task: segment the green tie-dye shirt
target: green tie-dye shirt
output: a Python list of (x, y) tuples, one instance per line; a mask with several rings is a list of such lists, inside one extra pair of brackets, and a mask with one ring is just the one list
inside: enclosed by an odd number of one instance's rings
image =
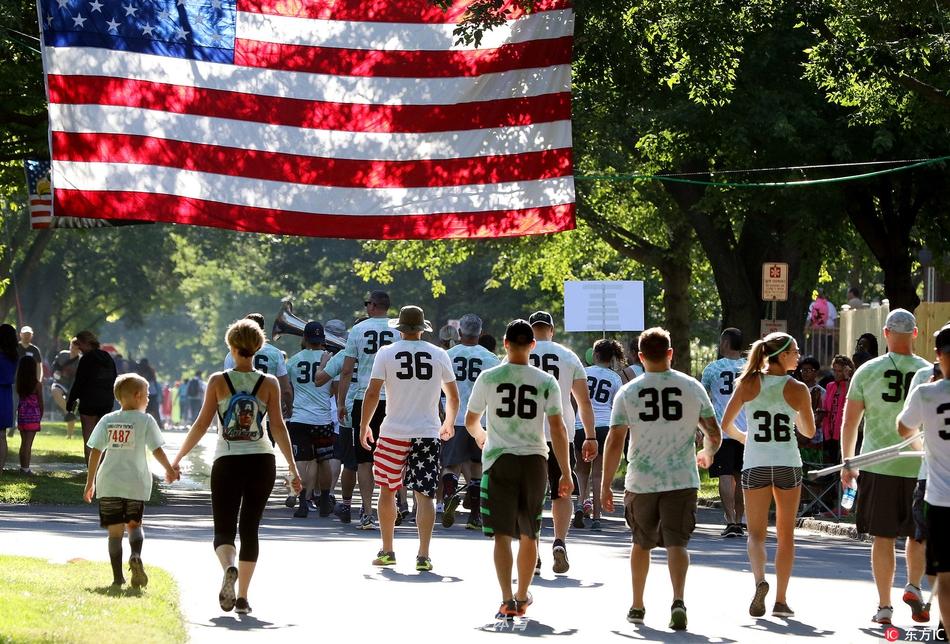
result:
[(626, 490), (635, 493), (651, 493), (700, 487), (700, 482), (696, 463), (695, 432), (700, 418), (714, 417), (715, 413), (709, 396), (699, 381), (678, 371), (669, 370), (661, 372), (648, 372), (624, 385), (615, 397), (610, 426), (622, 425), (630, 428)]
[(532, 366), (506, 363), (482, 372), (475, 381), (468, 404), (468, 411), (478, 414), (487, 413), (487, 436), (482, 455), (483, 468), (487, 470), (503, 454), (548, 456), (548, 451), (544, 428), (544, 419), (548, 416), (562, 415), (561, 394), (557, 380), (552, 376)]

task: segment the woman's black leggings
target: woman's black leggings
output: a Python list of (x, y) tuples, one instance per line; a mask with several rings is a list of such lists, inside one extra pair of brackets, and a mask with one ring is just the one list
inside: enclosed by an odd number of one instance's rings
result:
[(276, 473), (275, 456), (271, 454), (250, 454), (219, 457), (214, 462), (211, 475), (211, 492), (214, 527), (214, 549), (222, 545), (234, 545), (236, 536), (240, 535), (239, 561), (256, 562), (259, 554), (258, 532), (263, 512), (275, 482)]

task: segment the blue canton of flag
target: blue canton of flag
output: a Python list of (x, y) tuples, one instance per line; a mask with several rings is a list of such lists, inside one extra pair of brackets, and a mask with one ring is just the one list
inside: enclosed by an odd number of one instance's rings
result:
[(84, 0), (40, 0), (43, 20), (44, 41), (47, 46), (84, 46), (223, 63), (234, 63), (236, 0)]

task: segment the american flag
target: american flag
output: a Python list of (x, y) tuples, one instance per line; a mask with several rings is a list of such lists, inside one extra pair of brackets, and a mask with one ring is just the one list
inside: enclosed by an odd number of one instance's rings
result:
[(479, 47), (457, 44), (452, 31), (472, 0), (459, 0), (446, 12), (423, 0), (38, 0), (49, 100), (54, 198), (56, 211), (70, 216), (174, 222), (261, 232), (317, 236), (384, 239), (494, 237), (554, 232), (574, 228), (570, 95), (573, 16), (568, 0), (541, 0), (530, 15), (509, 6), (506, 23), (486, 33)]
[(52, 196), (50, 178), (50, 161), (24, 160), (24, 167), (26, 175), (31, 229), (43, 229), (51, 227), (52, 219)]

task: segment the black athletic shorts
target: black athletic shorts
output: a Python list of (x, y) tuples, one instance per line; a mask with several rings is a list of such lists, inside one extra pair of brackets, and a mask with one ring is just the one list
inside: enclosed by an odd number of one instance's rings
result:
[(916, 478), (878, 474), (862, 470), (857, 478), (858, 492), (855, 505), (856, 515), (856, 525), (858, 532), (884, 538), (913, 537), (915, 532), (912, 508), (914, 490), (917, 484)]
[[(356, 462), (359, 464), (368, 463), (374, 463), (373, 450), (375, 442), (371, 444), (371, 449), (367, 450), (363, 447), (359, 439), (361, 424), (363, 399), (355, 399), (353, 402), (352, 417), (353, 433), (353, 439)], [(378, 440), (381, 424), (385, 416), (386, 404), (386, 400), (380, 400), (377, 406), (373, 417), (370, 422), (370, 426), (374, 440)]]
[(502, 454), (483, 475), (481, 481), (481, 502), (480, 509), (483, 521), (483, 533), (490, 538), (497, 534), (517, 539), (523, 536), (539, 539), (546, 484), (545, 475), (547, 468), (544, 457), (539, 455), (520, 456), (511, 454)]
[(723, 440), (708, 471), (711, 477), (729, 476), (730, 475), (736, 476), (741, 475), (743, 468), (744, 445), (738, 440), (730, 439), (728, 440)]
[(783, 466), (762, 466), (743, 470), (741, 477), (741, 487), (745, 490), (772, 487), (785, 490), (801, 487), (803, 476), (801, 467)]
[[(595, 428), (598, 449), (598, 457), (603, 455), (607, 436), (609, 432), (609, 427), (603, 426)], [(574, 442), (574, 454), (582, 454), (583, 447), (586, 436), (583, 429), (579, 429), (575, 431)]]
[(927, 540), (927, 527), (925, 505), (926, 479), (918, 479), (914, 492), (912, 504), (912, 514), (915, 527), (914, 538), (918, 543), (922, 543)]
[[(562, 473), (555, 455), (552, 443), (548, 442), (547, 444), (549, 452), (548, 457), (548, 480), (550, 491), (550, 496), (552, 500), (560, 498), (558, 487), (560, 479)], [(574, 494), (577, 494), (579, 487), (578, 481), (575, 473), (576, 463), (576, 458), (573, 445), (569, 443), (568, 448), (570, 463), (572, 481), (574, 486)]]
[(353, 430), (349, 427), (340, 427), (340, 432), (334, 437), (333, 458), (340, 461), (344, 469), (352, 471), (357, 471), (357, 465), (356, 456), (353, 439)]
[(442, 441), (441, 454), (441, 458), (443, 467), (450, 467), (470, 462), (481, 463), (481, 451), (474, 440), (464, 426), (455, 426), (455, 433), (453, 437), (447, 441)]
[(294, 422), (288, 422), (287, 427), (295, 462), (307, 462), (315, 459), (313, 433), (314, 425)]
[(106, 528), (111, 525), (125, 524), (133, 521), (141, 523), (144, 511), (144, 501), (126, 499), (118, 497), (105, 497), (99, 499), (99, 506), (100, 526)]
[(929, 534), (926, 543), (926, 574), (931, 575), (942, 573), (950, 573), (950, 507), (937, 506), (929, 504), (925, 504), (926, 521)]

